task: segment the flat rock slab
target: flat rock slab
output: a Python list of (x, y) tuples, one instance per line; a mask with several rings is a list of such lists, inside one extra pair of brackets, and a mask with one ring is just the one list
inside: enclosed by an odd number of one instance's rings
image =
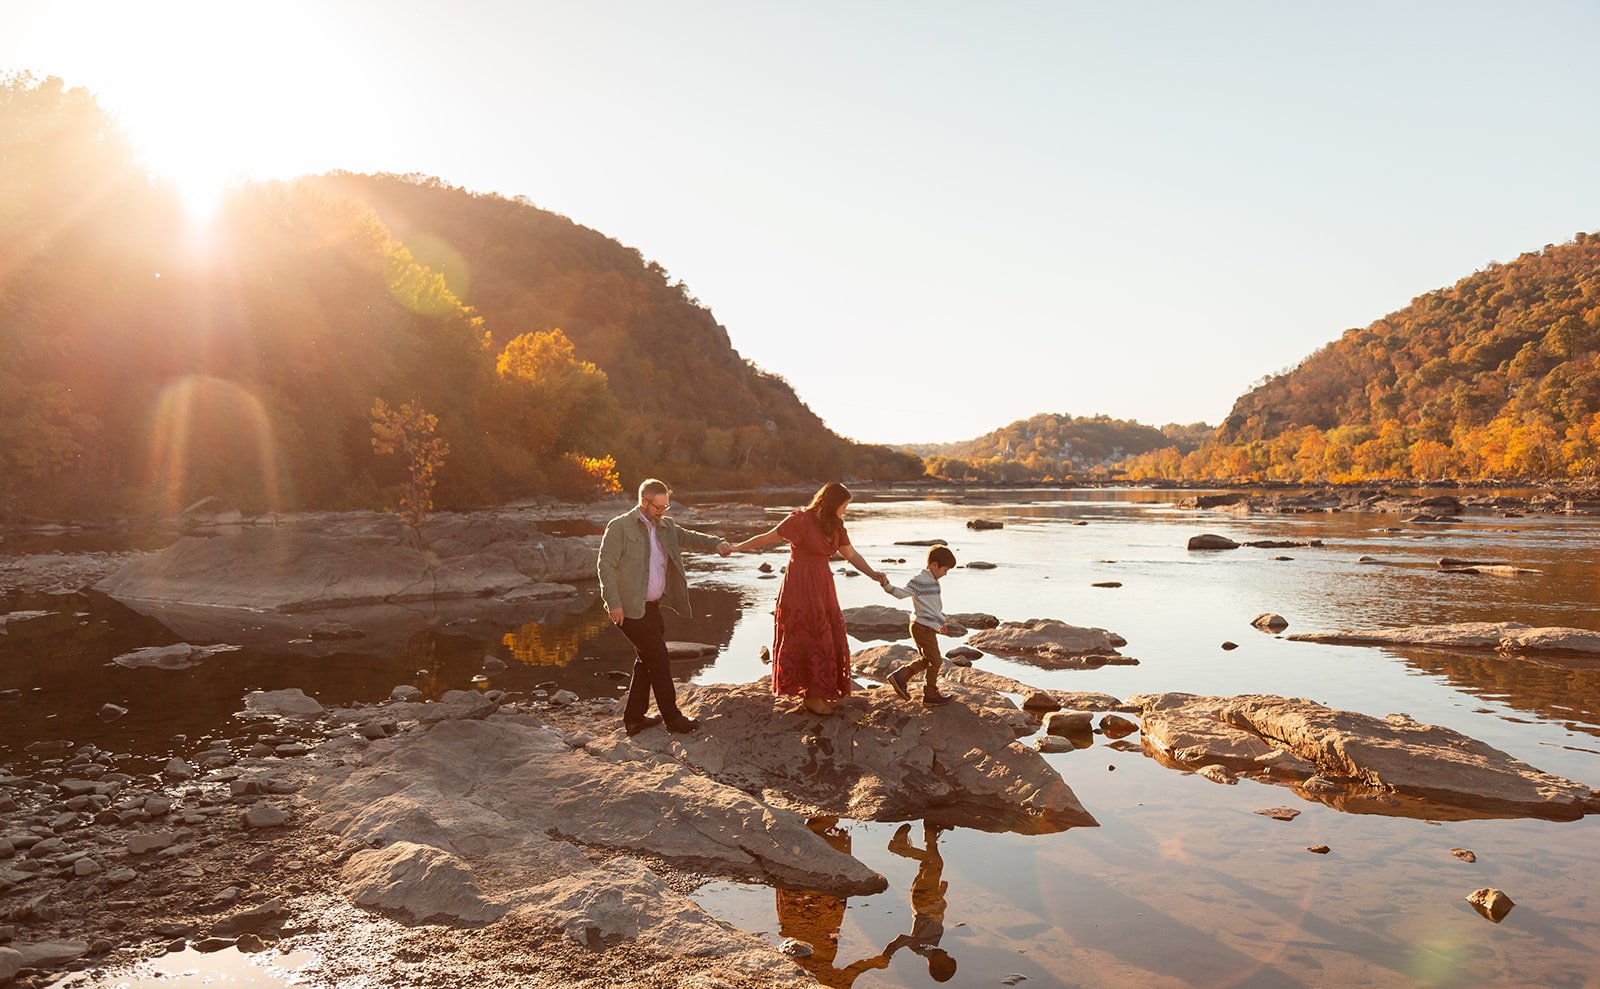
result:
[(1302, 633), (1288, 636), (1289, 640), (1346, 645), (1420, 646), (1495, 651), (1509, 655), (1558, 655), (1600, 658), (1600, 632), (1585, 629), (1561, 627), (1532, 627), (1519, 623), (1464, 623), (1407, 627), (1387, 630)]
[(269, 526), (229, 527), (204, 536), (185, 536), (154, 556), (135, 559), (94, 586), (116, 599), (292, 613), (321, 609), (505, 594), (537, 584), (593, 578), (597, 538), (544, 536), (514, 513), (503, 511), (469, 514), (439, 513), (415, 531), (394, 516), (377, 513), (332, 513)]
[(864, 640), (883, 639), (896, 640), (910, 637), (909, 624), (912, 616), (909, 611), (882, 605), (866, 605), (842, 610), (847, 632), (858, 639)]
[(687, 737), (645, 732), (635, 740), (675, 752), (686, 763), (742, 789), (779, 794), (806, 807), (858, 819), (897, 820), (937, 813), (990, 831), (1049, 832), (1097, 824), (1056, 771), (1035, 752), (1015, 742), (1014, 717), (1027, 718), (1007, 700), (989, 692), (949, 686), (958, 702), (932, 709), (899, 700), (887, 691), (843, 701), (834, 716), (816, 717), (780, 698), (776, 711), (768, 680), (750, 684), (693, 686), (680, 693), (680, 705), (701, 722), (701, 730)]
[(884, 879), (852, 857), (836, 851), (793, 814), (770, 807), (746, 793), (686, 769), (671, 758), (633, 744), (621, 734), (574, 749), (565, 736), (528, 716), (503, 716), (478, 720), (443, 720), (430, 729), (373, 742), (366, 764), (345, 774), (332, 769), (306, 792), (322, 810), (326, 826), (373, 844), (407, 841), (441, 848), (475, 863), (516, 872), (526, 839), (555, 834), (585, 845), (647, 853), (740, 877), (757, 877), (856, 894), (884, 889)]
[(1401, 713), (1381, 718), (1329, 708), (1306, 699), (1264, 695), (1212, 697), (1172, 693), (1127, 698), (1142, 709), (1145, 745), (1182, 765), (1221, 764), (1234, 771), (1272, 771), (1277, 775), (1305, 778), (1310, 771), (1457, 809), (1466, 817), (1522, 816), (1566, 820), (1600, 811), (1600, 794), (1581, 784), (1539, 770), (1499, 750), (1447, 728), (1422, 724)]
[(192, 668), (214, 655), (239, 650), (241, 646), (224, 644), (205, 646), (199, 646), (186, 643), (177, 643), (172, 645), (142, 648), (115, 657), (112, 662), (121, 667), (132, 669), (151, 668), (173, 670), (180, 670)]
[(1138, 662), (1117, 652), (1127, 642), (1121, 635), (1099, 628), (1074, 626), (1054, 619), (1031, 619), (1025, 622), (1005, 622), (997, 628), (973, 633), (967, 643), (973, 647), (992, 654), (1014, 658), (1046, 668), (1080, 668), (1111, 664), (1126, 665)]

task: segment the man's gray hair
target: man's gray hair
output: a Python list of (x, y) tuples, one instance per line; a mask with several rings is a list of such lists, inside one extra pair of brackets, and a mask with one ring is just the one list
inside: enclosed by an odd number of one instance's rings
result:
[(641, 482), (638, 489), (638, 499), (642, 503), (648, 498), (663, 494), (672, 495), (672, 490), (664, 481), (654, 478), (649, 478)]

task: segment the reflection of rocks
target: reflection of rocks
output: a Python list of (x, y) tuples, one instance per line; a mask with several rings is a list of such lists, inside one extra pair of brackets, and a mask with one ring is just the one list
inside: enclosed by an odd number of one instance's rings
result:
[(1527, 816), (1570, 820), (1600, 810), (1600, 794), (1570, 780), (1542, 772), (1494, 748), (1446, 728), (1421, 724), (1404, 715), (1393, 714), (1383, 719), (1328, 708), (1310, 701), (1266, 695), (1207, 697), (1173, 693), (1128, 698), (1143, 708), (1143, 737), (1148, 747), (1184, 765), (1221, 764), (1231, 769), (1302, 779), (1319, 772), (1361, 784), (1458, 808), (1476, 816)]
[(1600, 657), (1600, 633), (1587, 629), (1560, 627), (1532, 627), (1515, 622), (1493, 623), (1480, 622), (1411, 627), (1361, 632), (1349, 631), (1289, 635), (1290, 640), (1331, 644), (1442, 647), (1481, 650), (1493, 650), (1510, 655), (1558, 654)]
[(78, 591), (106, 578), (133, 563), (157, 555), (150, 552), (77, 552), (71, 553), (44, 553), (13, 556), (0, 556), (0, 595), (19, 589), (54, 594)]
[(1004, 623), (998, 628), (974, 633), (968, 641), (971, 646), (989, 653), (1018, 659), (1046, 668), (1090, 668), (1102, 665), (1133, 665), (1138, 661), (1118, 654), (1117, 647), (1127, 644), (1123, 637), (1104, 629), (1080, 627), (1051, 619), (1034, 619), (1020, 623)]
[(684, 762), (736, 787), (781, 797), (805, 809), (862, 819), (895, 820), (937, 812), (989, 830), (1046, 831), (1096, 824), (1059, 776), (1033, 752), (1014, 743), (1013, 718), (1029, 719), (1008, 700), (989, 691), (972, 691), (951, 683), (943, 684), (959, 701), (936, 709), (899, 701), (883, 690), (881, 700), (847, 699), (835, 716), (819, 718), (799, 710), (774, 712), (769, 683), (764, 679), (753, 684), (693, 686), (680, 691), (680, 706), (701, 721), (701, 730), (689, 736), (643, 733), (634, 740), (664, 752), (676, 752)]

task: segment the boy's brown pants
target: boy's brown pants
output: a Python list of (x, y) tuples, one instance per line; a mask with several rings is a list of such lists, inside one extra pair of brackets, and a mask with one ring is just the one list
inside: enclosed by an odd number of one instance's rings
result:
[(937, 632), (933, 629), (913, 621), (910, 624), (910, 631), (915, 645), (920, 654), (920, 658), (903, 668), (906, 680), (922, 670), (927, 670), (925, 691), (930, 694), (937, 692), (937, 678), (943, 664), (937, 639)]

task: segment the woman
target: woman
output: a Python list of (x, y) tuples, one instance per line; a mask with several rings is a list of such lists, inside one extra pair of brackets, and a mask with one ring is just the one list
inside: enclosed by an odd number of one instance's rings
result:
[(819, 490), (806, 508), (790, 513), (777, 527), (732, 547), (736, 551), (757, 551), (785, 540), (791, 544), (791, 556), (777, 599), (772, 657), (774, 691), (779, 694), (803, 696), (806, 708), (817, 715), (832, 714), (837, 700), (851, 693), (848, 641), (829, 562), (837, 553), (866, 575), (886, 585), (889, 577), (871, 567), (851, 545), (843, 520), (852, 495), (844, 485), (831, 481)]

